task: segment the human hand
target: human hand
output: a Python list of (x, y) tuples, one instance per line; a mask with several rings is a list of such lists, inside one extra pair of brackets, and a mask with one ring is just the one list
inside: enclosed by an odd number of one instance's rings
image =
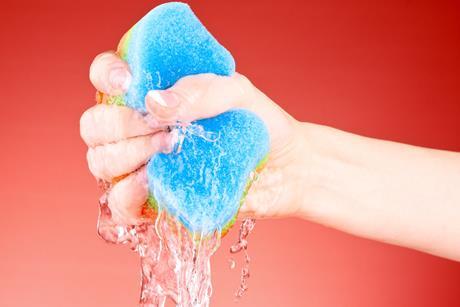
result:
[[(243, 75), (236, 73), (230, 77), (205, 74), (184, 77), (169, 89), (150, 91), (144, 99), (148, 113), (144, 115), (132, 109), (122, 106), (99, 104), (89, 109), (82, 115), (80, 123), (81, 136), (89, 147), (87, 157), (90, 170), (95, 177), (114, 183), (108, 195), (108, 203), (114, 219), (119, 223), (132, 224), (138, 222), (142, 208), (148, 197), (148, 191), (145, 164), (154, 153), (170, 151), (172, 146), (171, 135), (166, 131), (167, 126), (178, 122), (190, 122), (198, 119), (212, 117), (233, 108), (245, 108), (257, 114), (266, 124), (270, 135), (271, 145), (268, 163), (252, 186), (240, 211), (239, 217), (283, 217), (297, 214), (299, 210), (296, 198), (296, 161), (301, 155), (302, 138), (298, 134), (299, 127), (298, 122), (290, 116), (260, 91)], [(113, 96), (122, 94), (128, 88), (131, 77), (127, 64), (111, 51), (97, 55), (90, 68), (90, 79), (94, 86), (102, 93)]]

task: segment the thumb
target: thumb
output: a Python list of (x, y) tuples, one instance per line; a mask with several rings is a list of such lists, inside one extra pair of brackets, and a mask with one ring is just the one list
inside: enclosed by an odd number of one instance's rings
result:
[(220, 76), (213, 74), (203, 74), (187, 76), (179, 80), (175, 85), (168, 89), (164, 90), (155, 90), (149, 91), (145, 99), (147, 109), (156, 119), (162, 123), (172, 123), (178, 121), (190, 122), (197, 119), (212, 117), (224, 112), (232, 108), (239, 107), (252, 109), (251, 104), (253, 104), (258, 97), (256, 97), (256, 89), (247, 78), (240, 74), (236, 73), (231, 76)]

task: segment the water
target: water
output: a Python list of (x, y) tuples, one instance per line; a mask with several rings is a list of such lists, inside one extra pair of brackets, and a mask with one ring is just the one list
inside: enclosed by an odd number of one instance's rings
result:
[[(198, 233), (192, 234), (179, 222), (167, 214), (164, 210), (157, 212), (145, 205), (142, 213), (143, 219), (139, 225), (120, 225), (113, 222), (110, 209), (107, 202), (107, 196), (110, 191), (111, 184), (104, 181), (98, 181), (99, 185), (105, 192), (99, 201), (99, 216), (97, 228), (99, 236), (110, 243), (127, 245), (131, 249), (139, 254), (141, 265), (141, 290), (139, 304), (143, 307), (164, 306), (168, 298), (174, 301), (177, 307), (204, 307), (209, 306), (212, 293), (211, 272), (210, 259), (220, 245), (221, 239), (221, 231), (219, 230), (210, 235), (204, 236)], [(249, 267), (250, 260), (247, 250), (247, 238), (253, 229), (255, 223), (255, 219), (246, 219), (241, 224), (238, 241), (230, 249), (230, 253), (234, 254), (243, 252), (244, 259), (241, 271), (240, 285), (234, 296), (238, 299), (248, 290)], [(191, 134), (212, 142), (220, 138), (219, 134), (205, 131), (200, 125), (192, 124), (177, 125), (172, 131), (174, 135), (172, 143), (176, 144), (174, 152), (180, 152), (184, 138)], [(230, 259), (230, 269), (236, 268), (236, 260)], [(251, 178), (256, 175), (252, 173)]]
[[(242, 223), (240, 227), (239, 233), (239, 237), (238, 242), (230, 247), (230, 253), (235, 254), (244, 251), (244, 260), (243, 265), (241, 270), (241, 274), (240, 285), (235, 294), (237, 299), (241, 298), (248, 288), (248, 280), (250, 275), (249, 268), (250, 262), (250, 258), (247, 250), (248, 248), (248, 236), (252, 231), (255, 225), (255, 219), (247, 218)], [(233, 269), (236, 267), (236, 263), (234, 259), (230, 259), (230, 268)]]
[[(105, 241), (116, 244), (125, 244), (140, 255), (141, 263), (141, 283), (140, 306), (145, 307), (164, 306), (168, 297), (181, 307), (204, 307), (209, 305), (212, 292), (210, 259), (220, 245), (221, 235), (220, 230), (207, 237), (196, 234), (191, 234), (186, 228), (162, 211), (157, 214), (151, 209), (145, 207), (143, 212), (144, 220), (140, 225), (116, 225), (111, 218), (111, 213), (107, 203), (107, 193), (110, 189), (109, 185), (103, 183), (102, 187), (108, 191), (99, 199), (100, 211), (98, 223), (98, 233)], [(241, 277), (241, 284), (235, 295), (240, 298), (247, 289), (247, 280), (249, 276), (249, 257), (247, 253), (247, 237), (254, 227), (254, 219), (247, 219), (242, 223), (238, 242), (231, 247), (231, 253), (237, 253), (244, 250), (245, 259)], [(237, 266), (235, 261), (233, 267)]]

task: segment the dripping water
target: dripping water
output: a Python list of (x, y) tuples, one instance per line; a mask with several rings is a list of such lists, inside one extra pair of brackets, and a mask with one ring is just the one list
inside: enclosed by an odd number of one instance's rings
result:
[[(238, 240), (235, 244), (230, 247), (230, 253), (235, 254), (243, 252), (244, 259), (242, 264), (240, 280), (240, 284), (235, 294), (236, 299), (241, 298), (248, 289), (248, 281), (250, 274), (249, 268), (250, 264), (250, 258), (248, 252), (248, 235), (252, 232), (255, 225), (255, 219), (250, 218), (246, 218), (241, 224), (239, 231), (239, 235)], [(232, 257), (230, 260), (230, 268), (232, 269), (236, 267), (236, 262)]]
[(157, 214), (154, 222), (147, 220), (138, 225), (119, 225), (114, 223), (111, 217), (111, 213), (107, 203), (107, 197), (105, 193), (100, 200), (100, 213), (98, 223), (98, 234), (107, 242), (126, 245), (139, 254), (141, 261), (141, 283), (140, 306), (144, 307), (163, 306), (168, 298), (172, 299), (178, 307), (208, 307), (212, 293), (210, 259), (220, 245), (220, 230), (211, 235), (191, 234), (186, 228), (162, 211)]
[[(174, 301), (177, 307), (205, 307), (209, 306), (212, 291), (210, 258), (220, 246), (221, 240), (221, 230), (216, 230), (213, 234), (205, 236), (199, 233), (190, 233), (182, 224), (162, 210), (155, 212), (149, 208), (145, 207), (143, 212), (145, 217), (138, 225), (122, 225), (114, 222), (106, 199), (111, 187), (109, 183), (102, 181), (98, 183), (105, 192), (99, 201), (99, 216), (97, 228), (99, 236), (110, 243), (127, 245), (130, 249), (139, 254), (141, 265), (141, 291), (139, 301), (140, 306), (145, 307), (164, 306), (168, 298)], [(245, 219), (240, 226), (238, 242), (230, 248), (231, 255), (243, 252), (244, 260), (241, 271), (240, 285), (235, 295), (238, 299), (248, 290), (248, 284), (250, 259), (247, 250), (248, 243), (247, 238), (255, 226), (255, 219)], [(180, 153), (184, 138), (194, 135), (211, 142), (215, 141), (221, 136), (217, 133), (207, 132), (200, 125), (191, 124), (171, 127), (175, 135), (175, 152)], [(232, 269), (236, 267), (236, 261), (232, 258), (229, 265)]]

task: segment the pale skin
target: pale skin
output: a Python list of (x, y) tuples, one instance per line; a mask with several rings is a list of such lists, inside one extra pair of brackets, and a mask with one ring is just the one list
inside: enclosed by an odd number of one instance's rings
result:
[[(133, 224), (140, 221), (141, 209), (147, 198), (147, 180), (144, 165), (154, 153), (171, 151), (172, 138), (165, 128), (176, 121), (186, 122), (214, 116), (233, 108), (246, 108), (256, 113), (267, 125), (271, 139), (270, 160), (251, 189), (238, 217), (270, 218), (299, 217), (359, 236), (406, 247), (455, 260), (460, 261), (460, 153), (431, 149), (364, 137), (324, 126), (297, 121), (253, 85), (247, 78), (240, 74), (227, 77), (205, 74), (185, 77), (167, 90), (149, 92), (145, 99), (148, 114), (144, 115), (126, 107), (100, 104), (90, 108), (82, 116), (80, 124), (82, 138), (89, 147), (87, 156), (90, 170), (94, 176), (109, 182), (118, 177), (128, 175), (113, 185), (107, 200), (117, 223)], [(98, 90), (110, 95), (122, 94), (128, 87), (131, 80), (128, 66), (111, 51), (95, 57), (90, 69), (90, 79)]]

